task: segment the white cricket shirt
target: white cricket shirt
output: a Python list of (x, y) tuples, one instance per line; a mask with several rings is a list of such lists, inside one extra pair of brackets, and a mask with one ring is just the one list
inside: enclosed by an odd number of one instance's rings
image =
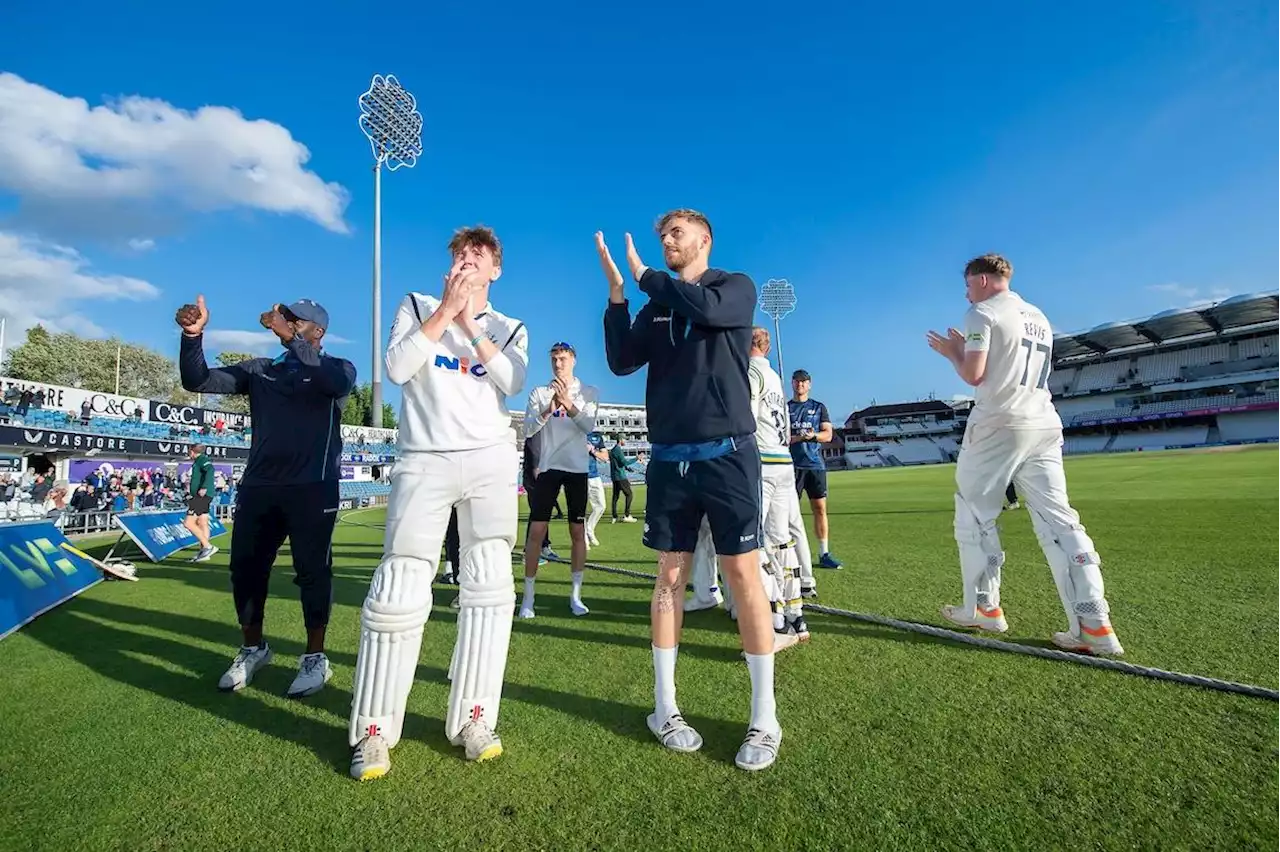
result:
[(766, 356), (751, 356), (749, 363), (749, 379), (752, 407), (756, 423), (755, 436), (763, 464), (793, 464), (789, 446), (789, 418), (786, 401), (780, 376), (773, 370)]
[(1006, 291), (972, 306), (966, 314), (964, 323), (965, 351), (987, 351), (987, 362), (983, 379), (976, 389), (974, 406), (968, 418), (970, 424), (1017, 429), (1062, 428), (1061, 420), (1052, 402), (1048, 381), (1051, 371), (1053, 335), (1049, 322), (1041, 311), (1011, 291)]
[(535, 387), (530, 392), (526, 408), (525, 423), (525, 437), (539, 436), (539, 471), (553, 470), (587, 474), (589, 459), (583, 448), (586, 435), (595, 429), (598, 391), (595, 387), (583, 384), (575, 377), (570, 386), (570, 396), (579, 414), (570, 418), (564, 408), (557, 408), (544, 418), (543, 413), (552, 402), (554, 395), (549, 383)]
[(480, 362), (467, 334), (453, 323), (437, 343), (433, 343), (420, 327), (440, 305), (439, 298), (411, 292), (402, 302), (395, 318), (385, 359), (388, 379), (402, 388), (402, 397), (398, 445), (401, 452), (433, 452), (466, 450), (507, 443), (514, 445), (516, 439), (504, 399), (523, 391), (528, 361), (528, 335), (523, 323), (495, 311), (489, 304), (476, 318), (484, 334), (500, 351), (487, 365)]

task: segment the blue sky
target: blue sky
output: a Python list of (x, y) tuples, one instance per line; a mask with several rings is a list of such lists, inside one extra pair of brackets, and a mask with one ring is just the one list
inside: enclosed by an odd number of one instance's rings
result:
[[(965, 308), (960, 270), (967, 257), (993, 249), (1014, 260), (1016, 288), (1046, 311), (1058, 330), (1073, 331), (1221, 295), (1276, 288), (1277, 21), (1275, 3), (1135, 2), (754, 5), (692, 2), (675, 8), (487, 3), (482, 15), (466, 8), (384, 7), (357, 16), (349, 4), (222, 4), (216, 14), (160, 3), (61, 3), (57, 16), (77, 26), (51, 27), (44, 4), (11, 3), (0, 38), (0, 67), (74, 112), (75, 97), (94, 107), (136, 94), (187, 111), (214, 104), (278, 126), (311, 153), (279, 186), (253, 145), (280, 147), (280, 133), (245, 142), (233, 120), (170, 132), (162, 121), (104, 149), (75, 136), (79, 122), (36, 106), (18, 120), (48, 122), (37, 139), (73, 158), (76, 170), (0, 158), (0, 240), (42, 262), (38, 280), (0, 270), (0, 310), (15, 314), (14, 287), (62, 294), (31, 316), (127, 337), (176, 354), (175, 307), (202, 291), (210, 301), (213, 328), (245, 332), (270, 302), (308, 296), (324, 302), (333, 317), (334, 349), (369, 379), (372, 185), (368, 144), (358, 129), (356, 101), (373, 73), (394, 73), (416, 94), (425, 119), (424, 159), (384, 180), (383, 337), (404, 291), (437, 291), (452, 228), (481, 221), (497, 228), (508, 257), (492, 301), (530, 326), (534, 378), (547, 372), (544, 350), (558, 338), (578, 344), (580, 375), (613, 401), (642, 402), (643, 378), (614, 378), (604, 365), (601, 320), (606, 294), (591, 242), (598, 228), (620, 249), (624, 230), (637, 234), (643, 257), (658, 261), (652, 221), (672, 206), (699, 207), (716, 226), (713, 264), (795, 284), (800, 306), (782, 325), (786, 367), (807, 367), (834, 415), (868, 403), (957, 394), (964, 387), (924, 342), (924, 331), (958, 323)], [(228, 168), (258, 168), (260, 191), (232, 189), (208, 159)], [(18, 114), (0, 98), (0, 153)], [(84, 170), (122, 167), (122, 181), (100, 181)]]

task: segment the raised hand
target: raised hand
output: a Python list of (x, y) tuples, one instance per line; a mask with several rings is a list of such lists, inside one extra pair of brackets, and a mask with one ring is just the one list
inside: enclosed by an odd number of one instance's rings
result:
[(963, 360), (964, 354), (965, 336), (955, 328), (949, 328), (946, 336), (933, 330), (929, 331), (927, 335), (928, 344), (934, 350), (954, 363)]
[(639, 256), (633, 242), (632, 235), (628, 232), (625, 236), (627, 258), (632, 277), (638, 282), (645, 268), (645, 265)]
[(288, 321), (280, 310), (281, 306), (277, 304), (270, 310), (262, 313), (259, 320), (263, 327), (273, 332), (284, 343), (289, 343), (297, 333), (293, 324)]
[(450, 272), (444, 276), (444, 291), (442, 297), (442, 307), (450, 317), (455, 318), (468, 312), (472, 295), (475, 289), (475, 285), (479, 274), (471, 272), (464, 272), (459, 270)]
[(616, 294), (620, 296), (624, 289), (624, 279), (618, 267), (612, 258), (604, 238), (603, 233), (598, 231), (595, 235), (596, 245), (602, 269), (609, 284), (611, 295)]
[(185, 333), (193, 336), (201, 334), (208, 323), (209, 313), (203, 295), (199, 295), (195, 304), (185, 304), (179, 308), (175, 315), (175, 320)]

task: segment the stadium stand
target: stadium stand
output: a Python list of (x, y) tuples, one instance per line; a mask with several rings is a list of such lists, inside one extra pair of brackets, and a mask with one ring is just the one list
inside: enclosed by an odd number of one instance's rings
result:
[[(1142, 320), (1107, 323), (1081, 333), (1054, 336), (1054, 363), (1048, 386), (1064, 423), (1065, 453), (1119, 452), (1276, 441), (1280, 392), (1277, 293), (1240, 295), (1208, 305), (1167, 311)], [(925, 464), (955, 459), (971, 402), (927, 401), (874, 406), (853, 412), (837, 432), (841, 442), (840, 458), (828, 462), (833, 468)]]

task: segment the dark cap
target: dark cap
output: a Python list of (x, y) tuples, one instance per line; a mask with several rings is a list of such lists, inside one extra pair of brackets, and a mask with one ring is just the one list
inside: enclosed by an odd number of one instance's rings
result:
[(557, 352), (566, 351), (576, 356), (576, 350), (572, 344), (564, 341), (555, 342), (549, 351), (552, 355)]
[(329, 315), (323, 306), (313, 300), (307, 299), (302, 299), (284, 307), (284, 313), (292, 315), (298, 319), (311, 322), (318, 326), (327, 330), (329, 326)]
[(798, 369), (793, 372), (792, 379), (794, 381), (811, 381), (811, 376), (806, 370)]

